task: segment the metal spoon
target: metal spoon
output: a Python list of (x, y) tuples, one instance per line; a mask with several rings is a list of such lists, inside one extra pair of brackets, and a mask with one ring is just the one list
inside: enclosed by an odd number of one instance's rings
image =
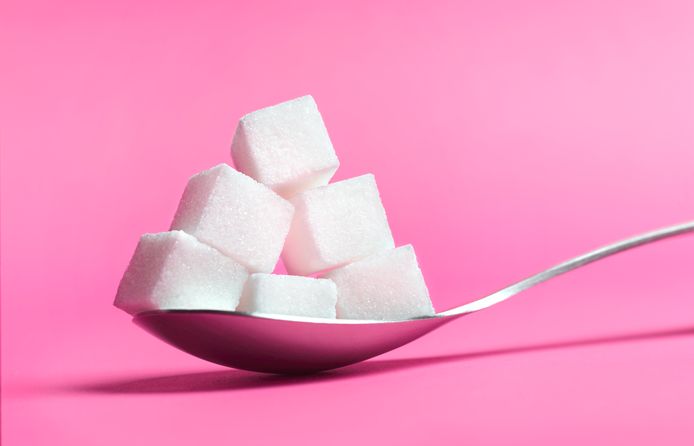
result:
[(592, 262), (629, 249), (666, 238), (694, 231), (694, 221), (647, 233), (600, 248), (555, 266), (473, 302), (427, 317), (395, 321), (323, 319), (292, 316), (199, 310), (164, 310), (147, 312), (136, 315), (132, 321), (155, 336), (179, 349), (208, 361), (235, 368), (261, 372), (290, 374), (314, 372), (336, 368), (359, 362), (402, 346), (457, 318), (489, 307), (503, 301), (520, 292), (554, 277)]

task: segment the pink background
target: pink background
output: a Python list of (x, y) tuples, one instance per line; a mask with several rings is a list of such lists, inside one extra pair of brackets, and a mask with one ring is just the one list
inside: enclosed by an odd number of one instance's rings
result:
[(317, 99), (342, 164), (336, 179), (374, 172), (398, 244), (414, 243), (437, 310), (454, 307), (603, 243), (694, 218), (694, 7), (691, 1), (538, 1), (418, 2), (355, 2), (339, 7), (324, 2), (120, 2), (4, 0), (0, 14), (0, 112), (2, 155), (2, 422), (3, 445), (214, 444), (367, 444), (694, 444), (694, 372), (694, 236), (670, 240), (610, 259), (543, 285), (497, 307), (457, 321), (409, 346), (357, 366), (309, 378), (281, 378), (225, 369), (179, 352), (145, 333), (111, 305), (117, 284), (141, 233), (166, 230), (188, 176), (229, 158), (228, 151), (236, 120), (246, 112), (310, 92)]

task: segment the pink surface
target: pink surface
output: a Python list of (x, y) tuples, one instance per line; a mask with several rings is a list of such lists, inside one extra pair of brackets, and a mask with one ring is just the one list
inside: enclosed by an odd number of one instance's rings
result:
[(541, 286), (493, 309), (459, 320), (409, 346), (357, 366), (309, 378), (268, 377), (218, 367), (172, 349), (130, 323), (129, 317), (111, 306), (115, 290), (140, 233), (167, 229), (188, 176), (226, 160), (236, 120), (246, 112), (309, 92), (318, 101), (342, 164), (336, 179), (374, 172), (398, 243), (415, 245), (437, 309), (453, 307), (605, 242), (694, 218), (694, 9), (689, 1), (488, 2), (423, 2), (404, 8), (400, 2), (356, 2), (337, 8), (324, 2), (280, 4), (217, 2), (63, 2), (3, 1), (0, 17), (0, 115), (2, 230), (2, 441), (6, 445), (217, 444), (365, 444), (693, 444), (694, 395), (694, 236), (670, 240), (610, 259)]

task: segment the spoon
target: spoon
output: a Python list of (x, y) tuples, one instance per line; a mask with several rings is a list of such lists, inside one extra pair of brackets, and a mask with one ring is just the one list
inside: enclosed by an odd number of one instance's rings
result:
[(482, 310), (505, 300), (518, 293), (561, 274), (622, 251), (670, 237), (694, 231), (694, 221), (650, 232), (600, 248), (562, 263), (470, 303), (427, 317), (395, 321), (328, 319), (281, 315), (203, 310), (159, 310), (140, 313), (133, 318), (134, 322), (155, 336), (179, 349), (198, 357), (225, 366), (259, 372), (289, 374), (310, 373), (342, 367), (374, 357), (404, 345), (459, 317)]

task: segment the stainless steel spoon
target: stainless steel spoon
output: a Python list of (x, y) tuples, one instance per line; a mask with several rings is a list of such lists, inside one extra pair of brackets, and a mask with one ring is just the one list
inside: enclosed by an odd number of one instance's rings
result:
[(694, 231), (694, 221), (647, 233), (600, 248), (555, 266), (475, 301), (428, 317), (395, 321), (322, 319), (292, 316), (199, 310), (166, 310), (146, 312), (136, 315), (132, 321), (158, 338), (188, 353), (215, 363), (235, 368), (261, 372), (290, 374), (314, 372), (336, 368), (362, 361), (400, 347), (461, 316), (482, 310), (503, 301), (520, 292), (554, 277), (592, 262), (629, 249), (666, 238)]

